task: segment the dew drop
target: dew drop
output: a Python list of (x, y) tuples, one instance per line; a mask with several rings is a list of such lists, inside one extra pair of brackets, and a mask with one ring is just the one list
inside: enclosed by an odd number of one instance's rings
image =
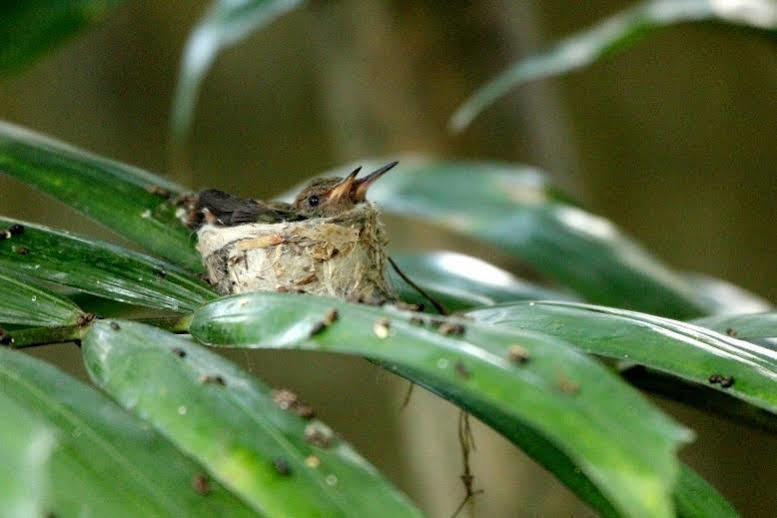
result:
[(444, 358), (440, 358), (437, 362), (437, 367), (441, 369), (446, 369), (449, 365), (449, 360), (448, 360)]
[(179, 415), (185, 415), (187, 412), (187, 407), (182, 405), (178, 407), (177, 411)]
[(338, 481), (338, 480), (335, 474), (330, 474), (325, 477), (325, 481), (328, 485), (332, 486), (336, 485)]
[(33, 295), (31, 298), (31, 300), (32, 302), (36, 302), (37, 300), (37, 296)]

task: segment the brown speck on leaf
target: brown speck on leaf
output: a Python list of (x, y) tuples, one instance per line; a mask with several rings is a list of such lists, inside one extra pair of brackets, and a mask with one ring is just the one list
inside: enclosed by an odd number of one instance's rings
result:
[(305, 427), (304, 432), (304, 437), (306, 441), (316, 446), (323, 448), (327, 448), (331, 446), (333, 435), (332, 431), (322, 423), (318, 422), (312, 422)]
[(389, 337), (390, 333), (390, 323), (388, 319), (384, 318), (380, 318), (374, 322), (373, 327), (373, 331), (376, 336), (380, 339), (385, 339)]
[(120, 326), (117, 322), (113, 321), (111, 322), (110, 323), (110, 328), (115, 331), (119, 331), (120, 330)]
[(737, 335), (736, 331), (732, 328), (727, 328), (726, 330), (726, 334), (731, 337), (736, 337)]
[(322, 321), (327, 326), (331, 325), (338, 320), (339, 316), (337, 309), (333, 308), (326, 312)]
[(207, 475), (203, 473), (197, 473), (192, 479), (191, 484), (193, 488), (197, 493), (201, 495), (205, 495), (209, 493), (210, 489), (210, 483)]
[(720, 382), (720, 386), (723, 388), (727, 388), (731, 387), (734, 383), (734, 378), (731, 376), (725, 376), (721, 378)]
[(171, 191), (159, 185), (153, 184), (149, 184), (145, 186), (145, 190), (150, 193), (161, 197), (167, 199), (171, 199), (172, 195)]
[(455, 335), (457, 336), (465, 334), (465, 327), (460, 324), (446, 322), (442, 322), (438, 328), (439, 333), (443, 335)]
[(14, 343), (14, 339), (9, 334), (8, 335), (6, 330), (0, 328), (0, 345), (10, 345)]
[(292, 474), (292, 470), (287, 460), (281, 457), (275, 457), (272, 461), (273, 466), (278, 473), (284, 476), (288, 476)]
[(30, 251), (28, 247), (22, 246), (18, 246), (20, 247), (15, 248), (16, 253), (20, 255), (24, 256), (28, 255)]
[(171, 350), (173, 354), (174, 354), (180, 358), (185, 358), (187, 354), (182, 348), (178, 347), (175, 347)]
[(458, 361), (455, 365), (455, 370), (456, 374), (463, 378), (467, 379), (471, 377), (471, 371), (462, 361)]
[(214, 384), (220, 386), (225, 386), (226, 384), (224, 378), (220, 375), (214, 375), (202, 374), (199, 378), (199, 382), (203, 384)]
[(315, 416), (315, 412), (313, 408), (301, 400), (299, 398), (294, 392), (286, 389), (280, 389), (271, 391), (272, 400), (282, 409), (286, 410), (298, 416), (305, 418), (311, 418)]
[(154, 268), (153, 271), (154, 275), (158, 276), (156, 277), (164, 278), (167, 276), (167, 272), (164, 269), (160, 268)]
[(561, 377), (558, 381), (557, 388), (561, 391), (565, 393), (573, 395), (578, 394), (580, 390), (580, 385), (572, 381), (565, 377)]
[(21, 234), (24, 232), (25, 228), (23, 225), (19, 224), (12, 224), (8, 229), (8, 233), (12, 236), (16, 236)]
[(76, 322), (76, 326), (84, 327), (88, 325), (98, 317), (93, 313), (82, 313), (78, 318)]
[(319, 334), (329, 327), (322, 321), (317, 321), (319, 322), (314, 323), (309, 336), (313, 337)]
[(521, 365), (527, 363), (530, 358), (530, 354), (526, 349), (519, 345), (511, 345), (508, 350), (508, 358), (512, 363)]

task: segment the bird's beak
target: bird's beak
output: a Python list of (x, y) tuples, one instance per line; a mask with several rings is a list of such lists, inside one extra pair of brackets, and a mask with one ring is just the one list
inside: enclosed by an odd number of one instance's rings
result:
[(349, 196), (355, 184), (355, 178), (361, 169), (361, 166), (356, 169), (329, 191), (328, 198), (329, 201), (336, 201), (342, 198)]
[(365, 201), (367, 191), (370, 185), (399, 163), (395, 161), (380, 168), (366, 176), (354, 182), (353, 199), (357, 202)]

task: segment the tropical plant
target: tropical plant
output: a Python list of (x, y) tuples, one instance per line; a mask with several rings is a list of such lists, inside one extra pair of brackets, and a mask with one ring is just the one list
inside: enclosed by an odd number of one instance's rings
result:
[[(207, 516), (422, 516), (422, 512), (289, 391), (273, 390), (208, 347), (303, 349), (364, 357), (446, 399), (497, 431), (553, 474), (601, 516), (666, 517), (737, 516), (730, 504), (677, 457), (677, 450), (693, 439), (694, 433), (655, 407), (631, 384), (771, 430), (777, 430), (777, 357), (770, 338), (777, 337), (777, 320), (768, 303), (723, 281), (677, 272), (659, 262), (609, 222), (582, 209), (534, 168), (512, 164), (407, 158), (370, 193), (379, 207), (444, 227), (499, 248), (551, 281), (553, 286), (532, 283), (475, 258), (451, 252), (395, 254), (402, 273), (447, 310), (420, 314), (392, 306), (374, 307), (333, 299), (286, 293), (255, 293), (220, 297), (200, 277), (202, 266), (192, 233), (179, 222), (175, 197), (188, 190), (159, 176), (91, 154), (10, 124), (0, 124), (0, 171), (71, 206), (142, 249), (144, 253), (24, 221), (0, 217), (0, 343), (0, 409), (6, 417), (0, 425), (0, 516)], [(174, 120), (176, 135), (186, 135), (199, 81), (218, 52), (302, 1), (217, 1), (193, 34), (183, 67)], [(581, 38), (596, 43), (591, 60), (640, 29), (701, 16), (714, 2), (689, 1), (671, 17), (668, 2), (650, 2)], [(19, 350), (52, 343), (76, 343), (96, 389)], [(530, 77), (569, 68), (569, 48), (582, 48), (574, 39), (536, 60), (549, 68)], [(503, 90), (488, 88), (455, 119), (462, 125)], [(392, 273), (400, 298), (409, 302), (427, 302), (414, 287)], [(41, 51), (40, 38), (2, 63), (13, 67)], [(511, 71), (507, 85), (527, 78)], [(320, 325), (334, 308), (337, 318)]]

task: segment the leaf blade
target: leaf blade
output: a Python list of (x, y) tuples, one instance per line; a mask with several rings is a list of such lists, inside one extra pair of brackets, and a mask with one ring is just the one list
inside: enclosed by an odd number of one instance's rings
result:
[(80, 308), (65, 297), (61, 297), (49, 291), (0, 273), (0, 316), (0, 323), (36, 326), (63, 326), (75, 324), (84, 313)]
[(192, 486), (192, 478), (202, 472), (202, 468), (178, 452), (167, 442), (141, 422), (122, 411), (105, 397), (40, 360), (6, 349), (0, 349), (0, 385), (3, 393), (46, 424), (56, 433), (58, 444), (52, 454), (49, 468), (52, 478), (50, 510), (58, 515), (73, 516), (92, 514), (99, 516), (182, 516), (211, 516), (215, 515), (256, 516), (245, 505), (215, 482), (211, 483), (207, 496), (199, 494)]
[(175, 444), (201, 462), (226, 485), (267, 516), (421, 516), (420, 512), (386, 482), (346, 444), (330, 435), (328, 448), (318, 447), (306, 441), (305, 434), (311, 424), (281, 409), (270, 398), (267, 390), (246, 373), (224, 359), (183, 338), (138, 323), (101, 321), (96, 324), (84, 340), (82, 350), (85, 362), (92, 378), (121, 403), (148, 420)]
[(22, 225), (25, 230), (21, 234), (0, 242), (0, 273), (36, 279), (74, 288), (83, 292), (127, 303), (176, 311), (190, 311), (216, 296), (209, 287), (183, 270), (161, 260), (130, 251), (118, 246), (91, 240), (38, 225), (0, 217), (0, 225)]
[(689, 322), (702, 327), (708, 328), (720, 333), (747, 340), (765, 338), (773, 338), (777, 337), (777, 312), (762, 312), (760, 313), (730, 314), (716, 315), (693, 320)]
[(175, 194), (182, 192), (183, 188), (165, 179), (133, 167), (103, 158), (5, 122), (0, 122), (0, 171), (58, 199), (110, 229), (156, 254), (195, 272), (202, 271), (201, 259), (193, 247), (190, 233), (175, 216), (175, 208), (172, 203), (153, 191)]
[[(688, 432), (663, 416), (636, 393), (622, 387), (619, 381), (598, 364), (555, 340), (530, 334), (516, 334), (461, 321), (466, 328), (466, 340), (417, 327), (411, 321), (412, 314), (347, 303), (333, 299), (273, 293), (255, 293), (221, 299), (200, 308), (193, 316), (190, 331), (195, 338), (208, 344), (244, 347), (301, 348), (360, 355), (423, 372), (437, 383), (488, 401), (515, 420), (535, 427), (575, 461), (576, 465), (626, 514), (634, 516), (672, 515), (669, 493), (676, 468), (673, 451), (681, 443), (690, 439)], [(519, 342), (531, 355), (530, 367), (511, 364), (509, 347)], [(632, 446), (613, 442), (613, 437), (642, 437), (636, 443), (651, 450), (650, 459), (639, 460), (646, 450), (625, 452)], [(316, 334), (321, 317), (335, 307), (341, 316), (337, 322)], [(388, 331), (380, 327), (383, 318), (390, 320)]]
[(773, 30), (777, 29), (777, 7), (768, 0), (745, 0), (738, 2), (721, 2), (713, 0), (651, 0), (635, 5), (557, 43), (547, 50), (520, 60), (481, 87), (464, 102), (451, 117), (449, 125), (452, 130), (460, 131), (467, 127), (483, 110), (512, 89), (527, 82), (561, 74), (583, 67), (629, 46), (649, 33), (673, 24), (710, 20), (756, 28)]

